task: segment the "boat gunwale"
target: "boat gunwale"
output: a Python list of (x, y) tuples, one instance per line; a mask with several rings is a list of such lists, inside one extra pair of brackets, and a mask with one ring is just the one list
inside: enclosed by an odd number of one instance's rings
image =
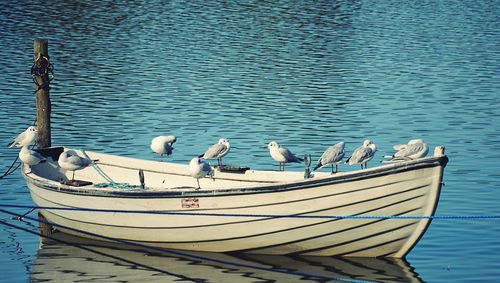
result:
[(448, 161), (447, 155), (440, 155), (414, 160), (391, 164), (391, 166), (383, 166), (373, 167), (367, 170), (360, 170), (348, 172), (347, 174), (326, 176), (325, 177), (305, 179), (297, 181), (283, 182), (260, 186), (220, 189), (212, 189), (194, 190), (194, 188), (186, 188), (186, 190), (179, 190), (179, 188), (169, 188), (153, 191), (146, 191), (143, 189), (113, 189), (99, 188), (92, 185), (83, 187), (78, 187), (65, 185), (53, 180), (46, 179), (41, 176), (33, 177), (27, 174), (23, 166), (22, 175), (26, 180), (39, 188), (47, 190), (70, 194), (97, 197), (140, 198), (156, 198), (160, 197), (169, 198), (204, 197), (217, 197), (235, 195), (243, 195), (284, 192), (287, 191), (298, 190), (327, 185), (339, 184), (390, 175), (420, 169), (440, 166), (444, 168)]

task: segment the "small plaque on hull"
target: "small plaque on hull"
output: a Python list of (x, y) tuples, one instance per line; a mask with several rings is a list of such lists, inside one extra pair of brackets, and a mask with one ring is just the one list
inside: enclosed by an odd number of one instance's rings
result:
[(181, 204), (182, 208), (199, 208), (199, 199), (197, 198), (184, 198), (182, 199), (181, 200)]

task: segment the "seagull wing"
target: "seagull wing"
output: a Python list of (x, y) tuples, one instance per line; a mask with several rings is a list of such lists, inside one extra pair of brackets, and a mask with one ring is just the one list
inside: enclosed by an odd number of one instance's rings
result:
[(334, 145), (327, 148), (318, 161), (316, 166), (314, 170), (320, 167), (337, 162), (344, 157), (344, 149), (336, 145)]
[(303, 161), (303, 160), (297, 157), (290, 151), (286, 148), (282, 147), (279, 148), (279, 152), (287, 161), (288, 162), (299, 162)]
[(424, 150), (425, 145), (421, 143), (413, 143), (415, 144), (410, 144), (405, 147), (394, 154), (394, 157), (397, 158), (406, 158), (424, 151), (425, 149)]
[(333, 163), (338, 162), (343, 158), (345, 154), (344, 147), (342, 146), (343, 147), (336, 145), (329, 147), (325, 152), (322, 157), (323, 158), (328, 162), (324, 164), (330, 163)]
[(399, 145), (395, 145), (394, 144), (393, 149), (398, 151), (403, 149), (407, 147), (409, 145), (407, 144), (397, 144)]
[(215, 144), (208, 148), (203, 157), (205, 159), (213, 159), (221, 157), (221, 156), (227, 149), (227, 147), (225, 145), (221, 144)]
[(368, 147), (363, 147), (363, 146), (356, 149), (353, 154), (350, 158), (349, 163), (350, 165), (355, 164), (363, 163), (364, 161), (372, 156), (372, 149)]
[(11, 148), (15, 146), (23, 140), (24, 140), (27, 134), (25, 130), (24, 132), (20, 133), (16, 138), (11, 141), (8, 146)]
[(92, 160), (75, 155), (71, 155), (67, 160), (67, 161), (75, 166), (75, 167), (82, 168), (86, 167), (92, 163)]

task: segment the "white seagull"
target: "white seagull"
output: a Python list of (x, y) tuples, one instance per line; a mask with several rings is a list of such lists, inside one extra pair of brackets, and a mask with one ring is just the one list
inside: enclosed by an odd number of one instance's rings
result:
[(345, 154), (345, 144), (344, 142), (340, 142), (327, 148), (318, 161), (316, 167), (312, 170), (314, 171), (319, 168), (323, 167), (330, 164), (332, 165), (332, 174), (334, 173), (333, 168), (335, 163), (335, 169), (336, 167), (335, 173), (338, 172), (338, 165), (341, 161)]
[[(20, 151), (19, 153), (19, 157), (22, 162), (30, 166), (36, 165), (40, 163), (46, 162), (46, 158), (39, 153), (28, 148), (28, 146), (23, 146)], [(31, 173), (31, 171), (26, 174)]]
[(393, 148), (398, 151), (392, 155), (384, 156), (386, 158), (392, 158), (388, 161), (394, 161), (411, 160), (421, 158), (427, 155), (429, 149), (422, 139), (413, 139), (408, 142), (408, 144), (395, 145)]
[(69, 152), (62, 152), (59, 157), (58, 162), (59, 166), (64, 170), (69, 171), (73, 171), (73, 173), (71, 181), (75, 180), (74, 179), (74, 175), (76, 170), (80, 170), (85, 168), (95, 162), (94, 161), (87, 158), (81, 157), (73, 153)]
[(38, 131), (36, 127), (32, 126), (29, 126), (25, 131), (21, 133), (12, 141), (8, 144), (9, 149), (10, 148), (15, 147), (20, 147), (29, 146), (35, 144), (37, 139), (37, 133)]
[(200, 184), (198, 179), (203, 178), (208, 175), (212, 175), (213, 173), (213, 169), (209, 164), (202, 160), (203, 159), (199, 157), (195, 157), (190, 161), (189, 166), (189, 172), (192, 177), (196, 178), (198, 186), (196, 190), (200, 189)]
[(271, 157), (276, 161), (279, 162), (279, 170), (282, 171), (284, 170), (285, 163), (293, 162), (297, 162), (298, 163), (303, 162), (303, 159), (296, 156), (290, 151), (286, 148), (278, 146), (280, 145), (275, 141), (271, 141), (267, 146), (270, 152)]
[(231, 146), (228, 140), (224, 138), (220, 138), (222, 139), (219, 139), (218, 143), (211, 146), (205, 151), (205, 153), (198, 156), (204, 159), (217, 159), (219, 164), (217, 165), (222, 166), (222, 157), (226, 156), (230, 150)]
[(171, 155), (173, 150), (173, 145), (176, 141), (176, 137), (172, 135), (167, 135), (169, 136), (158, 136), (152, 139), (151, 146), (150, 146), (153, 152), (160, 154), (160, 161), (163, 161), (163, 154)]
[(353, 153), (351, 157), (350, 157), (345, 161), (350, 165), (359, 164), (361, 165), (361, 169), (363, 169), (363, 164), (365, 169), (367, 168), (367, 164), (373, 157), (376, 151), (376, 145), (369, 140), (365, 140), (362, 146), (358, 147)]

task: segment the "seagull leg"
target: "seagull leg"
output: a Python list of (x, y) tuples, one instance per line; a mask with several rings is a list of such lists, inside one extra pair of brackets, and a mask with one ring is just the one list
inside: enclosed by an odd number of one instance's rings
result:
[(332, 165), (331, 172), (333, 175), (334, 171), (333, 170), (334, 166), (332, 163), (331, 167)]
[(74, 177), (75, 171), (73, 171), (72, 178), (71, 182), (72, 181), (74, 181)]
[(336, 163), (335, 165), (336, 169), (335, 173), (338, 173), (338, 164)]
[(198, 190), (201, 188), (199, 183), (199, 179), (195, 179), (197, 180), (198, 187), (195, 189)]

